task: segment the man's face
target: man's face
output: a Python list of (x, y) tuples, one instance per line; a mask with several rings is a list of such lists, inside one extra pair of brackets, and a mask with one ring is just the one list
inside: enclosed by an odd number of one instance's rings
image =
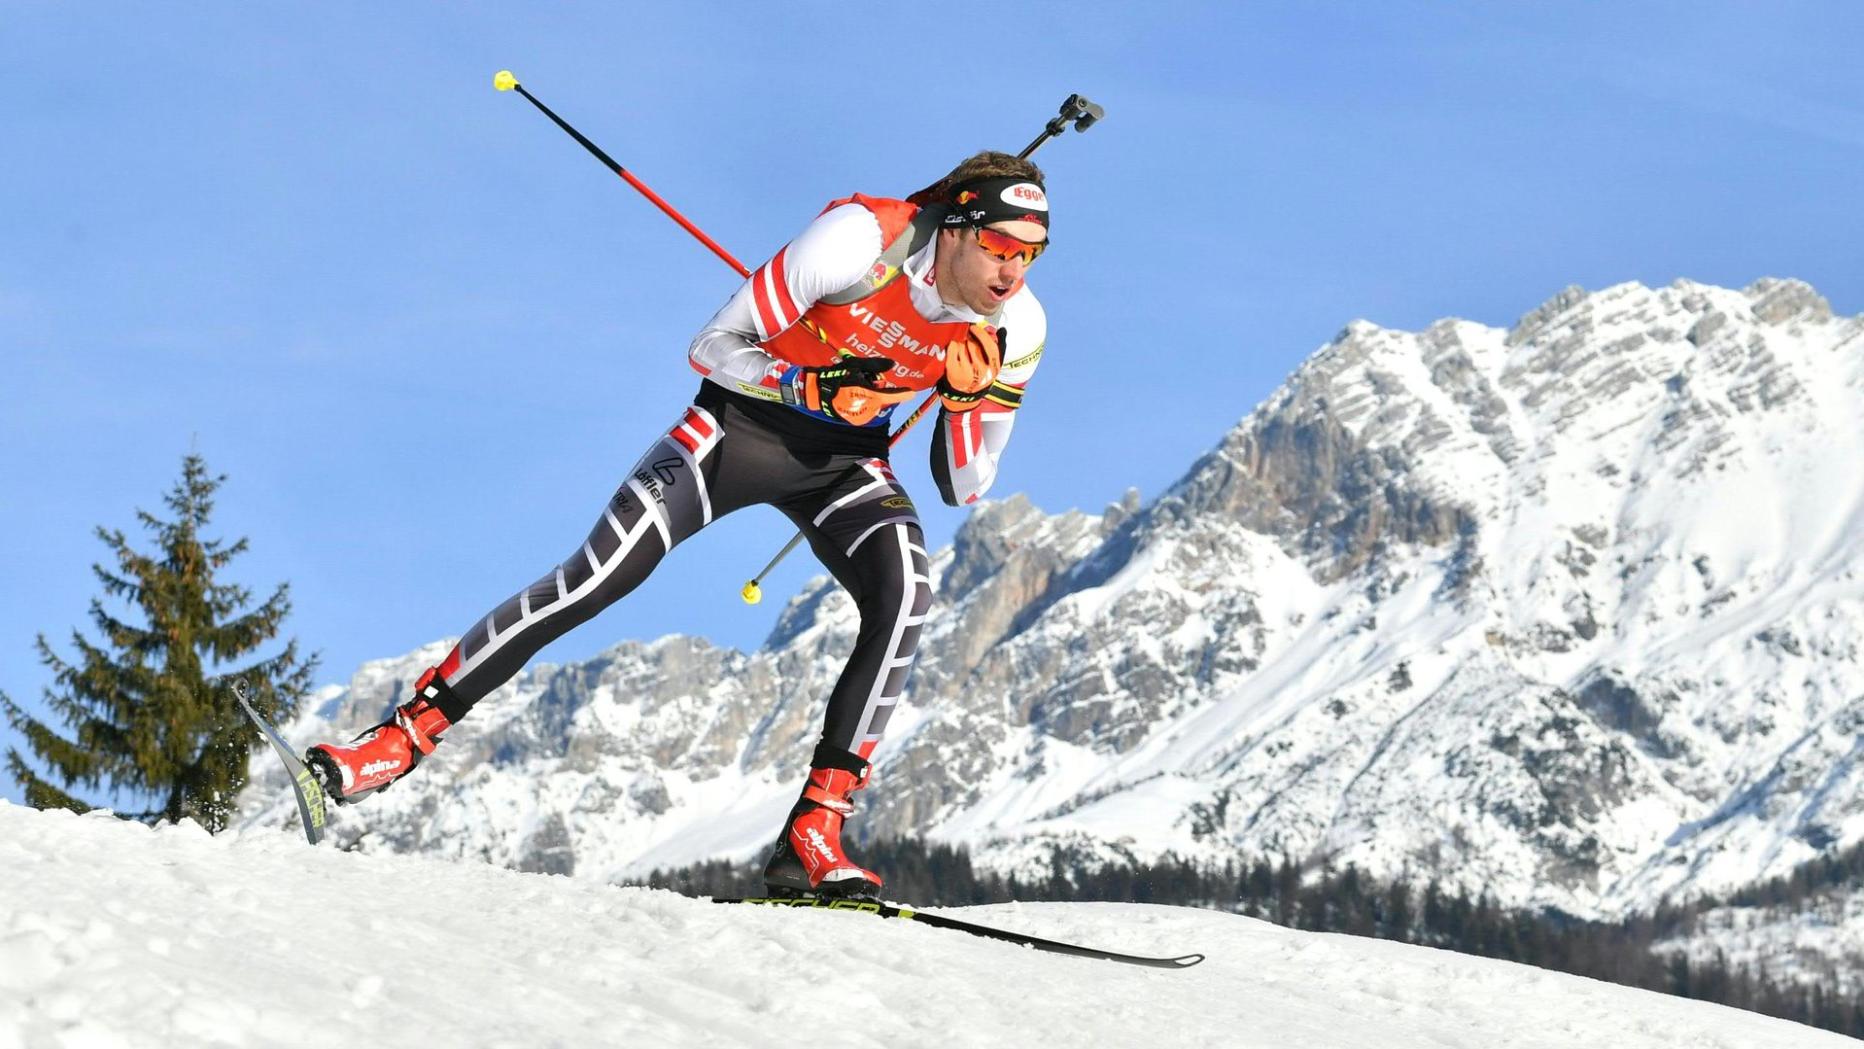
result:
[[(936, 279), (941, 298), (948, 303), (964, 306), (981, 315), (995, 314), (1010, 296), (1020, 290), (1028, 266), (1019, 256), (1001, 260), (980, 245), (976, 229), (941, 230), (936, 265)], [(992, 224), (989, 228), (1028, 243), (1038, 244), (1046, 241), (1047, 231), (1038, 223), (1027, 221), (1005, 221)]]

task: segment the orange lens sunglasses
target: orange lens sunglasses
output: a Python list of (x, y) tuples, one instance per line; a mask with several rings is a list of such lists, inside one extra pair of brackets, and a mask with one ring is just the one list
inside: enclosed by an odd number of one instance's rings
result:
[(1028, 242), (989, 227), (975, 227), (978, 245), (990, 256), (1006, 262), (1020, 257), (1025, 266), (1032, 264), (1046, 249), (1048, 242)]

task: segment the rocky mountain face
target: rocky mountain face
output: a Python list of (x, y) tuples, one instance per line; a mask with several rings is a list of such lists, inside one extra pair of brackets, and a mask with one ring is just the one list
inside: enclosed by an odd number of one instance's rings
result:
[[(1287, 853), (1486, 890), (1504, 901), (1610, 916), (1676, 893), (1737, 887), (1864, 835), (1864, 663), (1864, 318), (1840, 318), (1804, 283), (1767, 280), (1740, 291), (1691, 284), (1564, 291), (1506, 331), (1450, 319), (1415, 333), (1351, 324), (1149, 506), (1134, 495), (1100, 515), (1043, 513), (1018, 497), (982, 506), (933, 563), (940, 603), (861, 808), (864, 832), (961, 840), (989, 864), (1029, 869), (1173, 853), (1212, 857)], [(824, 578), (793, 600), (764, 647), (748, 654), (680, 636), (620, 644), (586, 665), (533, 667), (482, 704), (416, 775), (340, 817), (335, 836), (352, 847), (472, 856), (522, 868), (609, 879), (712, 857), (760, 854), (797, 791), (825, 696), (855, 633), (852, 603)], [(296, 739), (326, 738), (371, 724), (445, 648), (445, 643), (365, 668), (290, 728)], [(270, 772), (244, 800), (251, 821), (292, 818)]]

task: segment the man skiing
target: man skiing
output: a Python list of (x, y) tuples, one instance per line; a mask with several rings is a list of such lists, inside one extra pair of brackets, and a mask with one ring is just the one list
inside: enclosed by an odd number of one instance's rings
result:
[(920, 390), (935, 389), (941, 401), (930, 465), (947, 505), (972, 503), (990, 486), (1045, 339), (1044, 313), (1023, 280), (1048, 243), (1048, 207), (1040, 170), (1023, 158), (983, 151), (906, 201), (856, 195), (833, 203), (735, 292), (690, 344), (690, 364), (706, 378), (692, 406), (643, 456), (611, 498), (583, 545), (561, 564), (474, 623), (447, 657), (416, 680), (413, 698), (350, 743), (313, 745), (305, 757), (334, 799), (352, 803), (407, 774), (478, 701), (509, 679), (543, 646), (635, 589), (671, 548), (725, 513), (753, 504), (773, 505), (793, 521), (860, 610), (860, 627), (853, 651), (830, 695), (810, 771), (767, 864), (764, 880), (773, 891), (872, 896), (883, 879), (847, 857), (839, 835), (906, 680), (932, 598), (927, 553), (915, 509), (889, 466), (889, 423), (893, 408)]

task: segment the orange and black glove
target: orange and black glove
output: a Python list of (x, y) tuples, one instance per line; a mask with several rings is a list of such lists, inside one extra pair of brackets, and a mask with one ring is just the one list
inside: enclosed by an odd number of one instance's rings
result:
[(976, 408), (1001, 371), (1002, 363), (1001, 347), (1007, 336), (1007, 329), (994, 329), (980, 322), (972, 325), (965, 338), (951, 342), (946, 348), (945, 371), (936, 387), (943, 406), (949, 412), (965, 412)]
[(780, 380), (781, 394), (785, 403), (804, 411), (859, 426), (869, 424), (886, 408), (909, 398), (913, 391), (880, 386), (879, 377), (893, 368), (893, 362), (885, 358), (844, 356), (831, 364), (813, 367), (793, 366), (786, 370)]

